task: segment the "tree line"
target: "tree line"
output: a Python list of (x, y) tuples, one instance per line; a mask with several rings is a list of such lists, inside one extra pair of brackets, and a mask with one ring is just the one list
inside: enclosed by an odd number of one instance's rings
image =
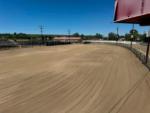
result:
[[(83, 41), (84, 40), (121, 40), (132, 41), (130, 40), (136, 41), (140, 41), (145, 42), (147, 41), (146, 34), (146, 33), (141, 34), (136, 30), (130, 30), (129, 33), (124, 34), (126, 35), (119, 35), (113, 32), (108, 33), (108, 36), (105, 36), (99, 33), (97, 33), (94, 35), (88, 35), (80, 34), (77, 32), (69, 36), (74, 37), (81, 37)], [(7, 40), (22, 41), (31, 41), (32, 39), (32, 42), (37, 41), (42, 42), (50, 40), (53, 40), (54, 37), (60, 37), (64, 36), (66, 37), (69, 35), (52, 35), (54, 34), (48, 35), (33, 34), (17, 33), (12, 33), (14, 34), (6, 33), (0, 33), (0, 40)]]

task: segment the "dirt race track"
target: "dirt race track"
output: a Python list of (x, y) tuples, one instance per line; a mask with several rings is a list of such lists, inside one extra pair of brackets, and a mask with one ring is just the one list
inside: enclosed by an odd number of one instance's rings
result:
[(9, 50), (0, 52), (0, 113), (150, 113), (150, 75), (147, 68), (137, 59), (133, 53), (126, 49), (121, 47), (108, 45), (70, 45), (68, 46), (46, 47), (39, 47), (19, 49)]

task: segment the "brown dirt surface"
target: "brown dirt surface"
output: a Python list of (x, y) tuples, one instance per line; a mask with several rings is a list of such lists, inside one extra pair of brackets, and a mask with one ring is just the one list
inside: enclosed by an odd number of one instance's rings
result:
[(18, 49), (3, 51), (0, 52), (0, 113), (150, 113), (150, 75), (148, 70), (136, 57), (133, 53), (126, 49), (118, 46), (106, 45), (71, 45), (67, 46), (41, 47)]

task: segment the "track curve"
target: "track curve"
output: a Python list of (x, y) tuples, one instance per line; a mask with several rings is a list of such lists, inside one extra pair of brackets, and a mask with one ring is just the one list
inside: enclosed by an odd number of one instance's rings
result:
[(44, 47), (39, 47), (20, 49), (4, 51), (0, 52), (0, 113), (150, 113), (150, 79), (148, 69), (137, 59), (133, 53), (126, 49), (121, 47), (108, 45), (72, 45), (68, 46)]

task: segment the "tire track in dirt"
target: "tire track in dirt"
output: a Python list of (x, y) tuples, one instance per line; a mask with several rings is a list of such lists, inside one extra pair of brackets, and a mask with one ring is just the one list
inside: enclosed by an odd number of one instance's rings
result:
[[(135, 55), (126, 49), (117, 46), (105, 45), (72, 45), (68, 46), (46, 47), (29, 48), (10, 51), (0, 53), (0, 74), (0, 113), (42, 113), (40, 112), (49, 113), (110, 113), (118, 110), (122, 113), (128, 113), (125, 111), (132, 111), (132, 113), (139, 113), (131, 108), (127, 110), (127, 104), (132, 105), (137, 104), (139, 107), (142, 103), (149, 107), (150, 100), (148, 96), (146, 102), (145, 101), (146, 97), (143, 96), (143, 92), (144, 94), (149, 95), (150, 92), (146, 90), (150, 81), (150, 79), (147, 78), (142, 81), (142, 84), (135, 85), (143, 76), (148, 70), (135, 56)], [(138, 108), (144, 113), (149, 113), (149, 109), (143, 106)], [(135, 100), (140, 96), (141, 100)], [(139, 89), (145, 91), (140, 93)], [(133, 91), (134, 97), (132, 94)]]

